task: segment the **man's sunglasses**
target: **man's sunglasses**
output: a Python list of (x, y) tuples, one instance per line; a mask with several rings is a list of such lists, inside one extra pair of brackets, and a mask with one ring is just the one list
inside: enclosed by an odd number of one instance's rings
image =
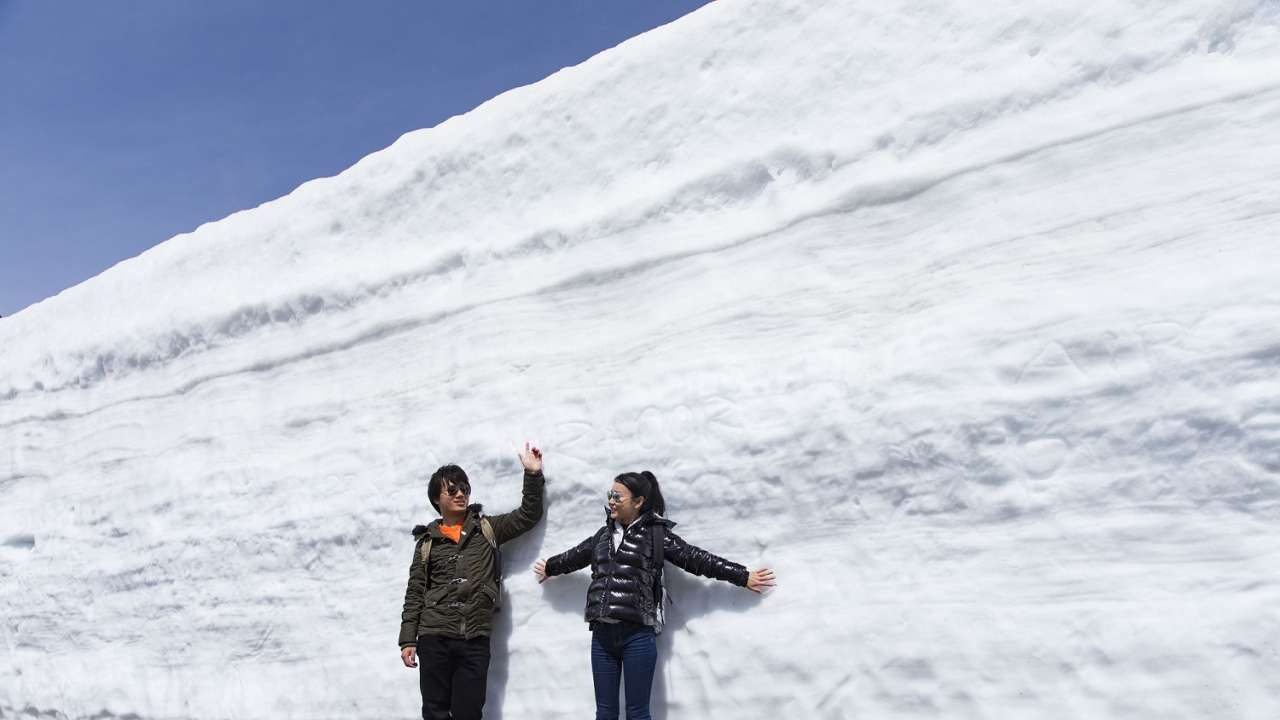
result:
[(444, 493), (449, 496), (469, 496), (470, 492), (470, 486), (459, 484), (457, 485), (446, 485), (444, 489)]

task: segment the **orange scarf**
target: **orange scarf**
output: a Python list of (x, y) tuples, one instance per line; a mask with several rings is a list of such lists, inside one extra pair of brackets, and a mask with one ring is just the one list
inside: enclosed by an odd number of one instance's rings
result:
[(456, 544), (460, 544), (462, 525), (446, 525), (442, 523), (440, 526), (440, 531), (445, 537), (450, 539)]

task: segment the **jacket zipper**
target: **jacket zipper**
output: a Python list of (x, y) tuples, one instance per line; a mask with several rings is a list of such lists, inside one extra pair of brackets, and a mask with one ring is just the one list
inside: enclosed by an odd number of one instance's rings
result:
[[(601, 605), (598, 612), (601, 618), (605, 617), (604, 613), (609, 603), (609, 592), (614, 572), (611, 570), (606, 576), (601, 599)], [(610, 527), (606, 537), (609, 544), (609, 551), (608, 558), (611, 565), (616, 564), (614, 558), (618, 549), (613, 547), (613, 535), (612, 530)], [(625, 528), (621, 536), (625, 538)], [(622, 539), (621, 537), (618, 544), (621, 545)]]
[[(464, 532), (458, 544), (457, 553), (458, 560), (455, 569), (455, 577), (462, 577), (462, 570), (458, 569), (463, 566), (463, 558), (462, 556), (463, 546), (470, 538), (470, 533), (465, 533), (465, 527)], [(464, 639), (468, 639), (466, 634), (467, 618), (461, 603), (457, 609), (461, 615), (460, 627), (459, 632)]]

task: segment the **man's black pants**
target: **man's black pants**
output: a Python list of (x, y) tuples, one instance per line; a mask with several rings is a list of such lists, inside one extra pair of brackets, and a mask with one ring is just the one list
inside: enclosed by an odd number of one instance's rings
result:
[(417, 649), (424, 720), (481, 720), (486, 696), (487, 675), (490, 658), (489, 638), (485, 635), (467, 640), (431, 635), (418, 636)]

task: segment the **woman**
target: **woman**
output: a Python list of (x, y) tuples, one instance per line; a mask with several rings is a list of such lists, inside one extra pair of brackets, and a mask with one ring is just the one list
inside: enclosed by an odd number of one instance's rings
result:
[(535, 564), (534, 572), (540, 583), (552, 576), (570, 573), (591, 564), (592, 580), (588, 590), (585, 617), (592, 631), (592, 665), (598, 720), (617, 720), (619, 712), (617, 703), (620, 680), (625, 673), (625, 692), (628, 720), (650, 720), (649, 700), (656, 663), (656, 633), (662, 629), (662, 572), (664, 559), (689, 573), (726, 581), (759, 593), (776, 583), (770, 569), (751, 570), (686, 543), (670, 529), (676, 524), (664, 518), (665, 505), (657, 479), (650, 471), (619, 474), (608, 493), (608, 515), (604, 527), (571, 550)]

